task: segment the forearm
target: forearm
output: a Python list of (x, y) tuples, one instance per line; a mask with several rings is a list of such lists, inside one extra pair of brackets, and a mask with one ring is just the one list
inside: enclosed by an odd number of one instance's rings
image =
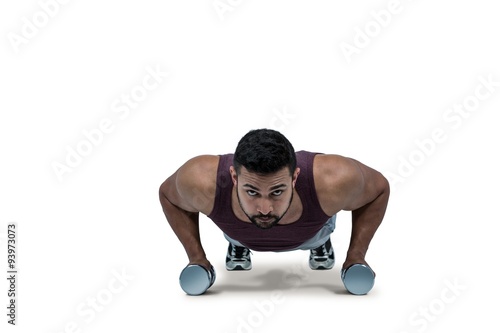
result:
[(199, 229), (199, 213), (186, 211), (172, 204), (163, 193), (160, 192), (160, 201), (165, 215), (169, 224), (184, 248), (188, 257), (189, 262), (197, 262), (206, 260), (206, 255), (201, 244)]
[(364, 260), (370, 243), (382, 221), (387, 207), (389, 196), (389, 188), (388, 186), (381, 191), (381, 192), (373, 201), (357, 209), (352, 211), (352, 226), (350, 244), (347, 254), (348, 261)]

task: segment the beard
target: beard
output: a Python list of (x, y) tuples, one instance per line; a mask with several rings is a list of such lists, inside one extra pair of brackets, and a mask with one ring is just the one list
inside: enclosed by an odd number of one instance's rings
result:
[(238, 191), (236, 191), (237, 197), (240, 207), (244, 213), (251, 222), (252, 224), (261, 229), (269, 229), (273, 227), (278, 224), (278, 223), (283, 217), (287, 212), (291, 205), (293, 197), (293, 191), (287, 208), (284, 213), (280, 216), (273, 214), (269, 214), (265, 215), (261, 214), (255, 215), (250, 215), (246, 212), (241, 203)]
[[(257, 215), (249, 216), (247, 215), (250, 220), (252, 223), (254, 225), (261, 229), (269, 229), (275, 226), (281, 220), (282, 216), (280, 217), (276, 215), (271, 214), (265, 215), (259, 214), (261, 215)], [(266, 218), (263, 221), (262, 218)]]

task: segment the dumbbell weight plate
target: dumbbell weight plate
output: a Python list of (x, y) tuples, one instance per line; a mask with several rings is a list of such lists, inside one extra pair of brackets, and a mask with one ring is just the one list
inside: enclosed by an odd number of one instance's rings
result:
[(188, 295), (200, 295), (204, 293), (211, 285), (213, 283), (212, 276), (203, 266), (197, 265), (189, 265), (182, 270), (179, 280), (181, 287)]
[(342, 280), (346, 289), (351, 293), (357, 295), (362, 295), (366, 294), (371, 290), (374, 285), (375, 276), (371, 268), (363, 264), (355, 264), (342, 271)]

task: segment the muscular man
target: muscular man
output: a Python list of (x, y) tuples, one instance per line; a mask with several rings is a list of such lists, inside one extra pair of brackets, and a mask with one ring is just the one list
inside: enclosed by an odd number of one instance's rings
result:
[(206, 215), (222, 230), (229, 243), (226, 259), (226, 270), (251, 270), (250, 251), (273, 251), (310, 250), (309, 265), (311, 269), (331, 269), (336, 261), (329, 237), (334, 230), (337, 211), (352, 211), (352, 225), (350, 243), (343, 269), (357, 263), (368, 265), (365, 258), (370, 242), (383, 219), (389, 198), (389, 183), (381, 173), (353, 159), (337, 155), (300, 151), (296, 152), (287, 138), (277, 131), (266, 129), (248, 131), (239, 142), (234, 154), (196, 156), (189, 160), (160, 185), (160, 201), (166, 217), (174, 232), (184, 247), (190, 264), (199, 264), (209, 269), (211, 265), (200, 242), (199, 225), (199, 213)]

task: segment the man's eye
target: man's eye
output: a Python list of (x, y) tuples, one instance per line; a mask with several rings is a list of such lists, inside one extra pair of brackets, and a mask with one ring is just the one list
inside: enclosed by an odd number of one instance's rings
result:
[(281, 190), (277, 190), (271, 193), (275, 196), (278, 196), (282, 194), (284, 192)]
[(247, 190), (247, 194), (250, 196), (256, 196), (257, 194), (258, 193), (252, 190)]

